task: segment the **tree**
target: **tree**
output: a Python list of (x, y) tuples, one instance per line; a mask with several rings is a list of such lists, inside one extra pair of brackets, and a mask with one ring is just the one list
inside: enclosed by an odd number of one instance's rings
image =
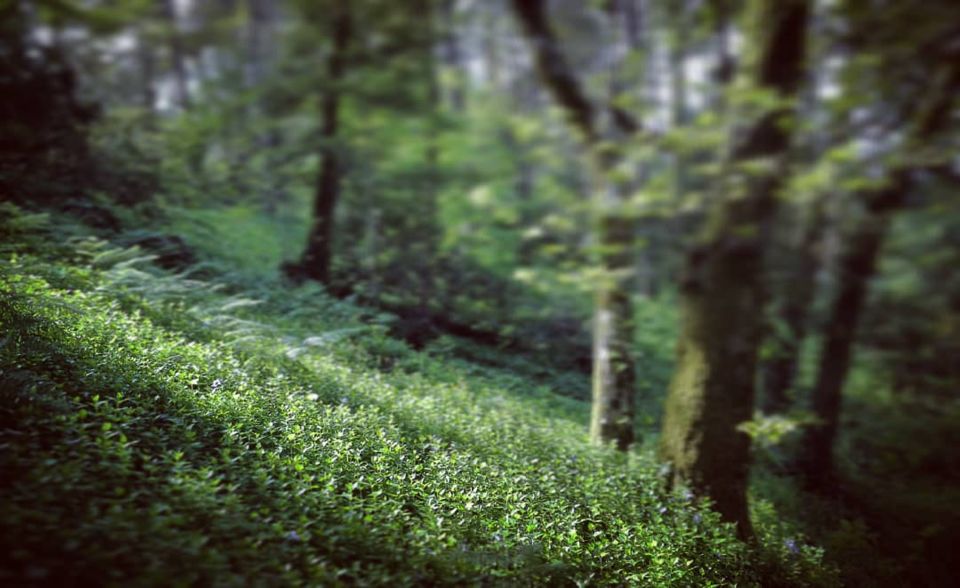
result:
[(313, 204), (313, 219), (305, 249), (298, 263), (285, 265), (285, 270), (288, 275), (297, 279), (306, 278), (325, 283), (329, 283), (335, 211), (340, 194), (341, 176), (341, 164), (337, 145), (341, 94), (340, 84), (345, 73), (347, 53), (352, 35), (352, 20), (347, 0), (334, 0), (331, 7), (330, 33), (332, 42), (326, 69), (326, 86), (321, 103), (321, 161), (315, 189)]
[(809, 310), (816, 293), (816, 282), (814, 278), (821, 263), (820, 257), (824, 236), (826, 197), (820, 194), (808, 207), (796, 211), (799, 218), (786, 246), (793, 259), (786, 260), (777, 280), (778, 299), (771, 311), (773, 316), (769, 339), (769, 355), (764, 362), (761, 371), (763, 395), (763, 411), (768, 414), (781, 413), (789, 409), (791, 402), (790, 392), (794, 386), (801, 347), (806, 336)]
[(613, 172), (623, 157), (628, 141), (636, 136), (640, 129), (638, 122), (611, 101), (598, 105), (589, 98), (573, 71), (547, 18), (544, 0), (513, 0), (513, 7), (533, 51), (538, 73), (554, 99), (565, 111), (570, 124), (589, 151), (598, 201), (597, 238), (603, 275), (598, 281), (595, 300), (592, 387), (591, 439), (598, 443), (613, 443), (623, 452), (634, 442), (635, 371), (632, 353), (633, 337), (632, 275), (635, 223), (627, 210), (630, 181)]
[(929, 166), (943, 164), (941, 152), (931, 142), (949, 122), (955, 93), (960, 86), (960, 53), (948, 47), (940, 56), (943, 61), (934, 72), (933, 82), (917, 109), (898, 158), (889, 168), (879, 186), (863, 190), (855, 198), (863, 204), (863, 217), (847, 240), (839, 262), (837, 290), (832, 300), (815, 382), (812, 394), (812, 408), (820, 423), (807, 429), (802, 440), (798, 462), (801, 473), (809, 486), (822, 489), (834, 477), (833, 446), (838, 431), (843, 387), (850, 365), (858, 322), (863, 311), (870, 279), (875, 272), (877, 260), (894, 214), (904, 207), (915, 182), (914, 175)]
[(174, 75), (174, 85), (176, 92), (176, 100), (179, 107), (185, 110), (191, 106), (191, 99), (188, 76), (186, 65), (186, 57), (176, 7), (174, 0), (160, 0), (160, 10), (167, 26), (167, 39), (171, 63)]
[(789, 123), (793, 109), (789, 104), (802, 79), (808, 7), (805, 0), (753, 0), (748, 7), (750, 17), (745, 33), (747, 63), (742, 72), (752, 98), (769, 97), (774, 103), (735, 125), (724, 170), (716, 188), (716, 197), (700, 238), (687, 254), (680, 286), (681, 326), (676, 368), (667, 400), (660, 447), (661, 458), (670, 465), (674, 483), (687, 483), (696, 495), (709, 497), (723, 518), (736, 524), (740, 538), (753, 536), (745, 497), (749, 471), (749, 436), (737, 430), (737, 425), (751, 418), (754, 400), (754, 378), (761, 324), (762, 260), (767, 238), (765, 229), (775, 210), (784, 172), (785, 155), (790, 143)]

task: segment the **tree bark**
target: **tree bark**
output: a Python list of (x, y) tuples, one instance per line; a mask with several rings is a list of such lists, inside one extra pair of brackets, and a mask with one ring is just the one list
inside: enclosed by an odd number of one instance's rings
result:
[(812, 396), (812, 410), (822, 423), (808, 429), (801, 442), (798, 464), (806, 480), (815, 486), (833, 477), (832, 449), (838, 429), (842, 390), (849, 367), (856, 330), (868, 289), (868, 283), (875, 271), (876, 261), (894, 210), (902, 204), (907, 192), (906, 181), (901, 181), (887, 192), (890, 208), (868, 210), (865, 218), (848, 240), (838, 268), (839, 278), (838, 291), (832, 304), (821, 353), (817, 377)]
[[(812, 395), (812, 408), (820, 423), (807, 429), (802, 439), (797, 464), (806, 484), (813, 489), (824, 489), (834, 477), (833, 449), (839, 426), (843, 387), (850, 366), (857, 327), (867, 295), (870, 278), (874, 275), (877, 259), (893, 216), (906, 204), (915, 165), (901, 164), (888, 171), (886, 186), (860, 194), (858, 198), (864, 202), (865, 216), (849, 239), (839, 262), (839, 284), (832, 305), (821, 353), (816, 381)], [(947, 62), (931, 85), (931, 90), (921, 102), (911, 127), (907, 132), (907, 140), (903, 151), (908, 157), (922, 154), (925, 144), (949, 122), (955, 91), (960, 85), (960, 56), (953, 50), (952, 61)]]
[(812, 210), (792, 248), (796, 253), (796, 260), (779, 286), (781, 303), (775, 311), (777, 319), (773, 329), (771, 354), (762, 367), (763, 397), (763, 411), (767, 414), (781, 413), (789, 409), (792, 401), (791, 392), (796, 377), (799, 354), (807, 331), (807, 322), (809, 310), (814, 298), (816, 284), (814, 277), (820, 265), (820, 252), (826, 218), (824, 212), (825, 202), (821, 197), (812, 206)]
[[(539, 75), (556, 102), (565, 110), (570, 124), (578, 133), (591, 154), (597, 192), (600, 196), (600, 210), (597, 229), (603, 275), (597, 286), (594, 322), (591, 440), (598, 444), (613, 443), (620, 451), (626, 451), (635, 441), (634, 421), (635, 381), (632, 347), (633, 343), (633, 310), (631, 298), (632, 257), (634, 242), (634, 220), (623, 213), (628, 190), (623, 181), (613, 179), (610, 173), (617, 163), (624, 138), (639, 131), (639, 125), (629, 114), (608, 103), (598, 107), (587, 96), (560, 47), (547, 19), (544, 0), (512, 0), (513, 7), (532, 48)], [(602, 127), (598, 114), (608, 123)]]
[(289, 273), (329, 285), (335, 208), (339, 199), (341, 180), (341, 167), (338, 147), (335, 143), (338, 135), (341, 90), (339, 86), (346, 69), (346, 52), (352, 36), (349, 8), (346, 0), (337, 0), (334, 4), (334, 14), (331, 22), (333, 43), (327, 65), (327, 86), (321, 103), (321, 134), (322, 140), (321, 161), (313, 204), (313, 220), (305, 250), (298, 265), (287, 269)]
[[(762, 261), (765, 244), (765, 227), (775, 212), (776, 196), (783, 179), (782, 159), (791, 139), (784, 124), (793, 111), (784, 107), (769, 110), (740, 132), (734, 131), (726, 172), (701, 240), (687, 255), (680, 291), (682, 324), (677, 355), (677, 365), (666, 403), (660, 450), (661, 458), (670, 464), (674, 483), (688, 484), (696, 495), (709, 497), (723, 518), (736, 524), (739, 537), (752, 538), (746, 496), (749, 471), (749, 437), (736, 427), (753, 416), (754, 378), (761, 323), (762, 283)], [(749, 7), (753, 18), (746, 35), (756, 61), (748, 71), (749, 81), (755, 88), (776, 92), (782, 99), (794, 96), (802, 77), (808, 7), (806, 0), (754, 0)], [(745, 172), (744, 162), (776, 161), (762, 171)]]

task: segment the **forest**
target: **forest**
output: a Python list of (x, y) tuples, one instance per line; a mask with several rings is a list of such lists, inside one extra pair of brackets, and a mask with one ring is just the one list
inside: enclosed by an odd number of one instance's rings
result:
[(960, 7), (955, 0), (0, 0), (0, 586), (951, 586), (960, 572)]

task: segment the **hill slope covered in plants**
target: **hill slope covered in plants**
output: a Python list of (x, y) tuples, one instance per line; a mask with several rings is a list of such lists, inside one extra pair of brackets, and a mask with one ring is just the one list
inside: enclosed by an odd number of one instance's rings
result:
[(664, 489), (662, 475), (646, 449), (623, 455), (589, 446), (586, 433), (587, 403), (560, 396), (524, 377), (445, 356), (415, 351), (385, 335), (377, 317), (313, 289), (199, 280), (158, 270), (139, 249), (123, 249), (76, 231), (64, 245), (51, 244), (45, 218), (8, 208), (4, 221), (5, 246), (0, 267), (0, 459), (1, 581), (7, 585), (672, 585), (676, 586), (830, 584), (835, 579), (816, 548), (805, 545), (771, 515), (758, 515), (760, 544), (747, 547), (705, 507)]

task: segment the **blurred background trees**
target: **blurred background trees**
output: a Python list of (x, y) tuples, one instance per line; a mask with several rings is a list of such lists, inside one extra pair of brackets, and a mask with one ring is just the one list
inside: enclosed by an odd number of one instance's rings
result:
[[(750, 440), (756, 462), (754, 488), (770, 489), (796, 473), (828, 499), (837, 497), (881, 534), (879, 549), (897, 532), (927, 533), (917, 552), (945, 545), (955, 536), (937, 521), (957, 513), (928, 496), (960, 476), (956, 438), (960, 314), (957, 102), (960, 24), (953, 0), (832, 0), (828, 1), (644, 0), (510, 2), (506, 0), (214, 0), (10, 0), (0, 3), (0, 198), (68, 212), (125, 242), (152, 249), (173, 269), (203, 273), (238, 272), (253, 280), (319, 281), (330, 294), (353, 301), (415, 348), (521, 371), (565, 395), (594, 401), (594, 439), (641, 451), (660, 444), (679, 481), (691, 484), (745, 530)], [(916, 488), (857, 493), (877, 480), (906, 478)], [(919, 514), (892, 524), (881, 515), (904, 503)], [(795, 502), (796, 516), (817, 517)]]

